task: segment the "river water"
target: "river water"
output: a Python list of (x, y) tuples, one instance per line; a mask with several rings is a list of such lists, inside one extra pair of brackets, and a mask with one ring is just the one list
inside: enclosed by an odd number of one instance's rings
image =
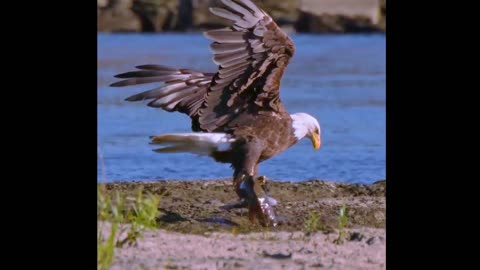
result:
[[(298, 181), (317, 179), (359, 183), (369, 183), (386, 178), (385, 157), (386, 142), (385, 87), (386, 80), (385, 47), (385, 35), (314, 35), (296, 34), (291, 36), (296, 46), (296, 52), (282, 80), (281, 89), (281, 98), (290, 113), (306, 112), (319, 119), (322, 131), (322, 149), (314, 151), (309, 140), (305, 139), (286, 151), (260, 165), (260, 173), (272, 179)], [(208, 157), (200, 157), (190, 154), (160, 154), (153, 152), (148, 136), (174, 132), (190, 132), (190, 120), (186, 115), (166, 112), (146, 106), (146, 102), (131, 103), (123, 100), (129, 95), (153, 88), (154, 84), (117, 88), (107, 86), (116, 80), (113, 75), (133, 70), (136, 65), (147, 64), (159, 64), (210, 71), (216, 71), (208, 46), (210, 42), (199, 33), (175, 34), (105, 34), (98, 33), (98, 147), (99, 151), (98, 172), (98, 181), (172, 179), (187, 180), (231, 177), (232, 171), (228, 165), (216, 163)]]

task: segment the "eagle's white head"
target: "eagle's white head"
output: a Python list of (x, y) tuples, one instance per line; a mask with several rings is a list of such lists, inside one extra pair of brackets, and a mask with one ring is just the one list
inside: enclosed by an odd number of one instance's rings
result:
[(319, 123), (314, 117), (306, 113), (296, 113), (290, 115), (293, 120), (292, 126), (294, 129), (294, 133), (295, 137), (299, 140), (306, 136), (311, 139), (314, 149), (317, 150), (320, 148), (321, 142), (321, 131)]

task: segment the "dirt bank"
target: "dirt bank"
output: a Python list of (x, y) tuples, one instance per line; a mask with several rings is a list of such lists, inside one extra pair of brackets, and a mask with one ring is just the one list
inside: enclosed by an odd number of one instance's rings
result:
[[(285, 223), (280, 226), (269, 231), (301, 231), (304, 227), (305, 221), (313, 213), (319, 217), (321, 223), (325, 230), (337, 227), (339, 211), (344, 203), (348, 211), (348, 220), (347, 227), (353, 228), (364, 227), (385, 228), (385, 181), (370, 185), (337, 183), (315, 180), (297, 183), (268, 180), (267, 187), (269, 194), (278, 201), (277, 214)], [(235, 202), (237, 198), (230, 179), (223, 180), (175, 181), (133, 182), (111, 183), (107, 185), (107, 191), (112, 192), (116, 190), (135, 196), (134, 191), (142, 184), (145, 193), (163, 194), (160, 206), (162, 214), (159, 218), (162, 229), (180, 232), (202, 234), (209, 231), (231, 231), (234, 226), (238, 228), (240, 232), (262, 232), (263, 228), (250, 224), (246, 216), (247, 209), (239, 209), (225, 210), (220, 207), (224, 205)]]

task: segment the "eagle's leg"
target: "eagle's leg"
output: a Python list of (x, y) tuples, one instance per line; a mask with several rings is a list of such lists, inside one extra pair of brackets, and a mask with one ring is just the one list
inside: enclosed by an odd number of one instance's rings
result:
[[(239, 198), (239, 201), (234, 203), (223, 206), (223, 208), (227, 209), (242, 208), (248, 208), (247, 198), (248, 196), (248, 190), (252, 190), (254, 175), (256, 175), (258, 171), (258, 164), (253, 167), (253, 173), (250, 175), (246, 172), (242, 170), (235, 170), (233, 176), (233, 182), (236, 194)], [(247, 182), (249, 187), (247, 189)]]
[(235, 189), (235, 191), (239, 198), (239, 201), (222, 206), (223, 209), (227, 209), (227, 210), (239, 208), (247, 208), (248, 204), (246, 199), (245, 192), (241, 187), (242, 183), (244, 182), (245, 174), (244, 172), (239, 170), (235, 170), (234, 173), (233, 178), (233, 182)]
[(236, 170), (234, 174), (233, 181), (234, 181), (235, 191), (241, 200), (244, 200), (246, 197), (244, 189), (242, 188), (242, 184), (247, 183), (244, 181), (248, 180), (249, 181), (253, 181), (255, 175), (257, 175), (258, 171), (258, 164), (257, 164), (250, 173), (244, 171)]
[(236, 145), (236, 152), (238, 157), (232, 164), (234, 171), (233, 179), (236, 193), (240, 197), (241, 202), (236, 204), (237, 207), (248, 207), (249, 217), (251, 221), (258, 220), (262, 226), (276, 226), (278, 222), (275, 215), (272, 202), (266, 194), (264, 187), (264, 178), (254, 178), (258, 172), (258, 163), (264, 147), (264, 142), (257, 140), (248, 140), (241, 144)]
[(233, 179), (235, 190), (236, 193), (241, 200), (243, 200), (245, 197), (243, 192), (241, 188), (242, 182), (243, 184), (245, 177), (246, 179), (246, 174), (243, 172), (235, 172), (234, 175)]

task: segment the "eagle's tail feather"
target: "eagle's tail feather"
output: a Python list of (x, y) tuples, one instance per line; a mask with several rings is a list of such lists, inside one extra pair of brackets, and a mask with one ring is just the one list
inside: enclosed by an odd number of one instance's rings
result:
[(223, 133), (176, 133), (172, 134), (165, 134), (157, 136), (150, 136), (151, 144), (158, 145), (165, 145), (165, 147), (152, 150), (161, 153), (172, 153), (187, 152), (202, 155), (210, 155), (214, 152), (221, 151), (227, 151), (231, 148), (231, 144), (235, 141), (229, 134)]

